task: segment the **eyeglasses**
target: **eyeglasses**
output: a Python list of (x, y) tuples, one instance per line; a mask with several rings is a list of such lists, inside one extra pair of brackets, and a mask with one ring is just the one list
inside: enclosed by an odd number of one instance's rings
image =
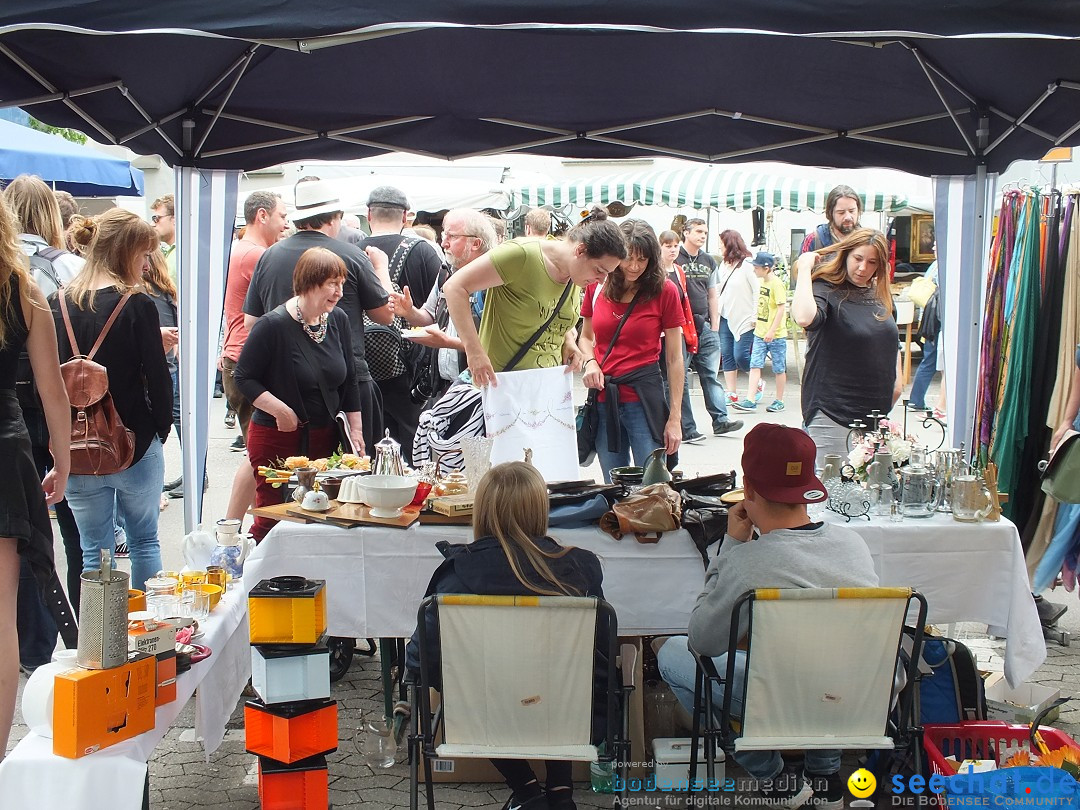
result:
[(152, 223), (155, 224), (162, 220), (174, 216), (172, 215), (155, 215), (157, 214), (151, 216)]
[(475, 235), (462, 233), (458, 234), (448, 232), (444, 232), (443, 236), (447, 241), (452, 240), (460, 238), (482, 238)]

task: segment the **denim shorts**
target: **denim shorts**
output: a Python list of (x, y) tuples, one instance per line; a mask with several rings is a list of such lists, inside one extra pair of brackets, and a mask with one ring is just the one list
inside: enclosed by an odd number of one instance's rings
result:
[(760, 369), (764, 367), (766, 355), (771, 356), (772, 360), (772, 369), (775, 374), (782, 374), (786, 372), (786, 339), (780, 338), (767, 342), (762, 338), (755, 335), (751, 354), (750, 367)]

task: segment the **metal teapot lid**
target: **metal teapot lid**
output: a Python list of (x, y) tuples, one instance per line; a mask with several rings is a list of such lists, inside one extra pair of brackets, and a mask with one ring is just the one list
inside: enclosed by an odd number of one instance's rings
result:
[(383, 439), (376, 443), (375, 448), (377, 456), (386, 453), (396, 455), (400, 455), (400, 444), (390, 436), (390, 432), (388, 428)]

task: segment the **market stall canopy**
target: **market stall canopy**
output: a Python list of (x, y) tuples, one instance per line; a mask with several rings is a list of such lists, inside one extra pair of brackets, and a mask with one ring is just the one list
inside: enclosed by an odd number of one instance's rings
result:
[(55, 189), (66, 191), (77, 197), (120, 196), (141, 196), (143, 192), (143, 173), (130, 165), (129, 161), (107, 155), (92, 148), (71, 142), (61, 137), (38, 131), (12, 122), (0, 120), (0, 186), (5, 184), (21, 174), (35, 174)]
[[(323, 179), (337, 194), (346, 213), (365, 213), (369, 193), (377, 186), (390, 185), (402, 190), (409, 201), (412, 211), (436, 212), (453, 208), (491, 208), (502, 211), (510, 206), (511, 190), (497, 183), (459, 178), (380, 174), (373, 173), (351, 177)], [(277, 186), (265, 190), (279, 194), (285, 202), (291, 216), (294, 206), (294, 186)], [(238, 217), (243, 218), (243, 199), (238, 201)]]
[[(35, 116), (179, 165), (247, 170), (292, 160), (356, 158), (392, 150), (452, 158), (517, 150), (558, 156), (613, 157), (664, 154), (716, 163), (763, 159), (807, 165), (891, 167), (926, 175), (1002, 170), (1015, 159), (1038, 157), (1051, 146), (1080, 144), (1078, 115), (1080, 0), (956, 0), (945, 5), (936, 0), (841, 0), (813, 5), (799, 0), (681, 0), (677, 2), (574, 0), (438, 3), (432, 0), (356, 3), (339, 0), (282, 0), (269, 6), (222, 0), (136, 6), (124, 0), (7, 0), (0, 9), (0, 100), (33, 109)], [(414, 66), (407, 84), (396, 73), (402, 63)]]
[(628, 205), (632, 203), (701, 209), (711, 208), (741, 211), (755, 208), (824, 211), (828, 193), (834, 186), (842, 184), (853, 187), (863, 200), (863, 211), (899, 212), (914, 206), (927, 210), (931, 207), (929, 181), (923, 180), (924, 194), (918, 194), (916, 178), (882, 170), (809, 170), (775, 163), (727, 168), (708, 166), (679, 169), (647, 169), (596, 178), (515, 187), (515, 200), (520, 205), (560, 209), (567, 207), (586, 207), (593, 203), (608, 204), (615, 201)]

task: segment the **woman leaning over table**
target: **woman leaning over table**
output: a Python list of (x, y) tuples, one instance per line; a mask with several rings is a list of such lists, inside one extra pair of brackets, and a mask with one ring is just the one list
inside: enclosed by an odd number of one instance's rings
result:
[(152, 252), (158, 250), (159, 241), (151, 226), (132, 213), (115, 207), (94, 218), (76, 218), (72, 231), (73, 238), (85, 248), (86, 265), (66, 287), (50, 297), (62, 364), (75, 356), (61, 310), (59, 296), (64, 295), (73, 332), (81, 352), (89, 352), (124, 295), (132, 293), (93, 359), (107, 369), (111, 397), (122, 424), (136, 436), (132, 465), (117, 473), (106, 475), (71, 475), (66, 496), (79, 528), (84, 570), (99, 568), (101, 550), (115, 551), (114, 506), (124, 515), (131, 565), (131, 588), (139, 589), (162, 567), (158, 534), (159, 499), (164, 476), (163, 441), (168, 437), (172, 419), (172, 386), (162, 345), (156, 308), (143, 289), (143, 275)]
[[(682, 346), (683, 309), (676, 285), (668, 279), (660, 264), (660, 247), (653, 229), (642, 220), (626, 220), (621, 226), (630, 254), (603, 283), (587, 286), (581, 310), (583, 320), (581, 343), (585, 387), (598, 390), (599, 418), (596, 442), (599, 460), (606, 480), (610, 481), (610, 469), (628, 464), (632, 452), (635, 463), (642, 467), (650, 453), (663, 446), (670, 457), (677, 452), (682, 439), (681, 413), (684, 370)], [(665, 338), (665, 362), (670, 388), (670, 404), (665, 395), (660, 369), (661, 337)], [(612, 346), (612, 338), (621, 322), (623, 326)]]
[[(898, 331), (893, 315), (888, 270), (888, 247), (883, 233), (862, 227), (822, 251), (803, 253), (796, 264), (798, 278), (792, 304), (792, 318), (807, 331), (808, 345), (802, 390), (802, 410), (804, 427), (818, 446), (817, 465), (821, 467), (825, 453), (847, 455), (848, 426), (857, 419), (865, 420), (873, 409), (886, 416), (901, 394), (902, 379), (899, 366)], [(826, 259), (814, 267), (819, 255)]]
[[(258, 319), (251, 329), (234, 371), (234, 379), (242, 395), (255, 405), (246, 443), (250, 462), (254, 470), (290, 456), (326, 457), (338, 450), (339, 440), (334, 419), (339, 409), (347, 414), (351, 439), (360, 454), (364, 452), (359, 390), (357, 385), (348, 316), (335, 306), (341, 298), (347, 271), (343, 260), (325, 248), (312, 248), (302, 253), (293, 273), (294, 297)], [(282, 503), (282, 491), (257, 475), (256, 507)], [(256, 517), (251, 532), (259, 542), (277, 521)], [(331, 401), (327, 402), (320, 384), (320, 378)]]
[[(42, 587), (54, 576), (53, 539), (47, 507), (63, 498), (69, 470), (70, 411), (59, 369), (55, 334), (45, 299), (28, 274), (19, 244), (16, 223), (0, 196), (0, 452), (5, 460), (4, 476), (0, 476), (0, 676), (0, 760), (5, 754), (15, 706), (20, 661), (16, 617), (20, 559), (27, 559)], [(50, 433), (57, 438), (52, 442), (52, 468), (42, 479), (37, 473), (28, 433), (23, 423), (15, 388), (19, 356), (24, 349), (28, 354)]]
[[(569, 231), (565, 240), (512, 240), (494, 248), (457, 271), (446, 282), (443, 289), (451, 319), (464, 346), (473, 381), (478, 387), (495, 383), (495, 372), (502, 372), (515, 354), (553, 313), (568, 283), (582, 287), (603, 280), (626, 256), (626, 245), (621, 231), (602, 208), (597, 207)], [(517, 370), (549, 368), (565, 364), (578, 371), (581, 358), (576, 345), (577, 295), (571, 292), (546, 330), (517, 365)], [(488, 289), (479, 333), (474, 324), (469, 302), (472, 293)]]

